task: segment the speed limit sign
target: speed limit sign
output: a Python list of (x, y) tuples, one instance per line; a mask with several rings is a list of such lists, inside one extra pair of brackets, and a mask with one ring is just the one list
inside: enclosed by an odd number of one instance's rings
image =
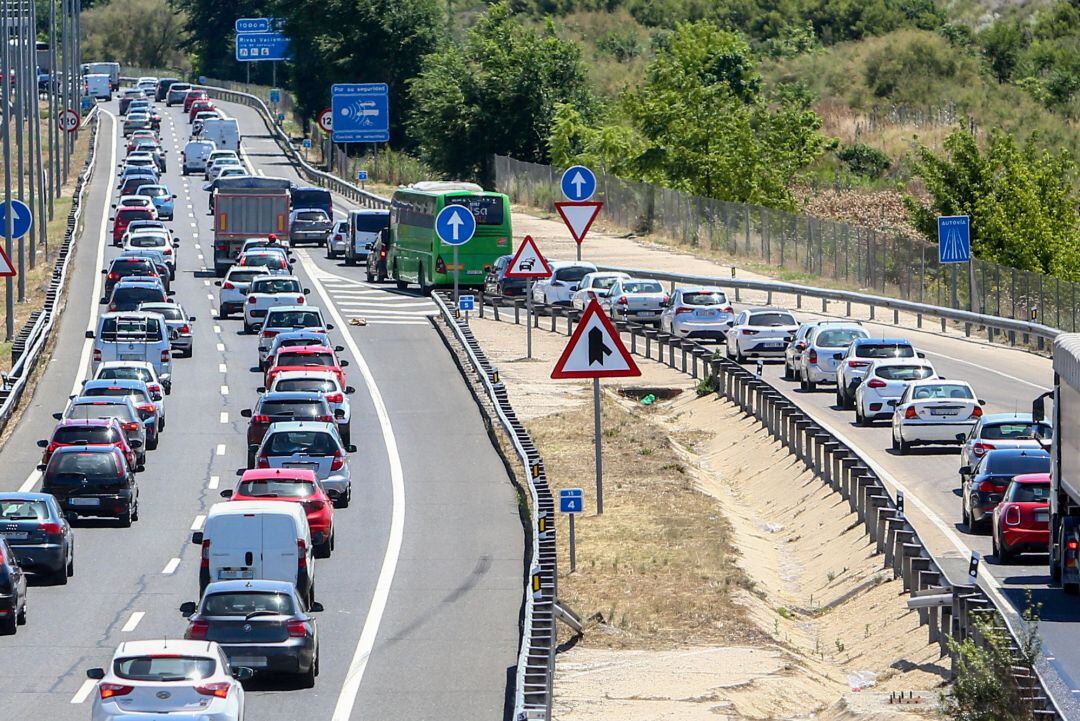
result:
[(323, 131), (329, 133), (332, 131), (333, 121), (332, 109), (327, 108), (320, 113), (318, 117), (318, 125)]
[(58, 125), (60, 129), (70, 132), (77, 130), (81, 122), (79, 114), (74, 109), (67, 109), (58, 116)]

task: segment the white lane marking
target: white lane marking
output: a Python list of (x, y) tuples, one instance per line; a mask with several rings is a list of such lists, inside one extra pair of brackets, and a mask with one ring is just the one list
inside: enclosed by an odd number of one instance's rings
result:
[(221, 331), (221, 327), (218, 325), (214, 325), (213, 327), (213, 331), (215, 334), (219, 334), (223, 331)]
[(220, 481), (220, 476), (210, 476), (208, 483), (208, 488), (212, 490), (218, 488)]
[(974, 363), (970, 361), (936, 352), (923, 350), (926, 354), (943, 358), (959, 363), (968, 365), (986, 372), (998, 375), (1015, 382), (1023, 384), (1042, 391), (1047, 391), (1052, 389), (1025, 380), (996, 369)]
[(221, 412), (219, 418), (219, 422), (222, 424), (227, 424), (229, 421), (229, 417), (227, 412)]
[(182, 559), (174, 557), (175, 558), (170, 559), (162, 570), (161, 573), (164, 575), (170, 575), (174, 573), (179, 565)]
[(217, 343), (216, 346), (217, 351), (222, 352), (226, 351), (225, 350), (225, 345), (222, 343)]
[(225, 444), (218, 444), (216, 447), (216, 456), (224, 456), (226, 447)]
[(227, 368), (226, 364), (220, 362), (219, 367), (219, 372), (222, 373), (227, 373)]
[(220, 391), (222, 395), (228, 395), (229, 393), (229, 387), (226, 385), (221, 385), (220, 387)]
[(369, 325), (396, 325), (429, 326), (430, 328), (430, 322), (419, 320), (393, 320), (371, 319), (365, 318), (366, 324)]
[[(210, 281), (208, 280), (204, 280), (204, 286), (210, 286)], [(198, 245), (195, 246), (198, 247)]]
[(204, 260), (204, 255), (200, 253), (198, 254), (198, 258), (200, 261)]
[(434, 310), (428, 311), (402, 311), (383, 309), (377, 306), (370, 305), (356, 306), (346, 306), (342, 303), (342, 310), (348, 313), (362, 313), (366, 312), (372, 316), (383, 316), (387, 318), (417, 318), (437, 315), (438, 311)]
[[(194, 246), (196, 250), (201, 250), (201, 246), (199, 243), (195, 243)], [(205, 285), (209, 286), (210, 285), (209, 281), (204, 281)]]
[(41, 477), (43, 473), (35, 468), (20, 487), (19, 492), (25, 493), (31, 491)]
[(214, 301), (214, 295), (210, 293), (208, 293), (207, 296), (208, 299), (212, 301), (213, 299)]
[(376, 412), (388, 458), (393, 501), (389, 537), (379, 574), (365, 621), (335, 706), (331, 721), (349, 721), (366, 667), (372, 652), (381, 621), (386, 608), (402, 545), (405, 517), (403, 470), (396, 440), (389, 413), (372, 372), (343, 319), (325, 289), (316, 277), (317, 269), (305, 252), (299, 254), (299, 259), (312, 281), (328, 312), (342, 331), (344, 340), (367, 387), (369, 396)]
[(75, 695), (70, 699), (70, 704), (82, 704), (89, 696), (96, 686), (97, 681), (90, 679), (85, 679)]
[(206, 516), (204, 514), (196, 515), (190, 527), (190, 530), (195, 531), (201, 530), (205, 521)]
[(132, 613), (132, 614), (128, 620), (121, 629), (121, 632), (133, 632), (145, 615), (145, 612), (137, 611)]

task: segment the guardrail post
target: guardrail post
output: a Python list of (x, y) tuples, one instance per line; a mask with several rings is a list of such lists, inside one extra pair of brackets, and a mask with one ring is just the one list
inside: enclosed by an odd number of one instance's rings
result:
[(869, 319), (871, 320), (875, 320), (876, 306), (871, 303), (869, 307)]
[(864, 524), (870, 537), (876, 544), (880, 543), (881, 535), (879, 528), (880, 509), (888, 507), (890, 499), (881, 486), (873, 486), (871, 493), (867, 496), (864, 517)]
[(903, 547), (914, 537), (914, 531), (905, 523), (903, 528), (897, 528), (893, 535), (892, 561), (893, 575), (894, 578), (901, 576), (903, 568)]
[(851, 301), (850, 300), (846, 301), (846, 310), (845, 315), (848, 317), (852, 316), (851, 315)]
[(923, 315), (922, 313), (918, 313), (916, 314), (917, 324), (917, 328), (921, 329), (922, 327)]
[(969, 322), (965, 322), (964, 325), (964, 329), (965, 335), (966, 337), (970, 337), (971, 333), (971, 323)]
[(520, 325), (520, 304), (516, 303), (513, 304), (514, 308), (514, 321), (515, 325)]
[(800, 293), (796, 293), (796, 303), (797, 309), (801, 309), (802, 307), (802, 296)]
[(912, 540), (902, 545), (901, 564), (901, 575), (903, 582), (903, 588), (904, 592), (910, 592), (912, 588), (913, 561), (921, 554), (922, 546), (913, 535)]

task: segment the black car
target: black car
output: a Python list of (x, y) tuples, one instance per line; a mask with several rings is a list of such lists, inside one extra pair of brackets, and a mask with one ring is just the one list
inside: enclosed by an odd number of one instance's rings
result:
[(988, 451), (974, 466), (960, 468), (960, 474), (964, 478), (961, 495), (963, 523), (970, 529), (989, 529), (994, 509), (1002, 499), (1010, 483), (1015, 476), (1032, 473), (1047, 473), (1050, 469), (1050, 454), (1040, 449), (995, 449)]
[(65, 446), (55, 450), (47, 465), (43, 467), (42, 491), (54, 495), (61, 509), (69, 518), (87, 516), (116, 518), (123, 528), (138, 520), (138, 490), (133, 469), (129, 467), (123, 453), (116, 446)]
[(129, 282), (119, 283), (115, 285), (109, 298), (107, 307), (109, 312), (126, 312), (138, 310), (143, 303), (168, 303), (168, 296), (162, 285), (154, 279), (147, 279), (146, 283), (135, 279)]
[(527, 280), (518, 278), (506, 278), (505, 274), (513, 258), (513, 255), (504, 255), (499, 257), (491, 267), (487, 269), (483, 290), (484, 295), (512, 297), (525, 295), (527, 285)]
[(0, 494), (0, 536), (4, 537), (12, 549), (21, 568), (48, 576), (55, 584), (64, 585), (74, 573), (74, 536), (70, 526), (53, 495), (42, 493), (17, 492)]
[[(324, 395), (316, 392), (276, 391), (263, 393), (259, 398), (254, 409), (243, 409), (240, 416), (250, 419), (247, 435), (248, 453), (248, 468), (254, 468), (256, 452), (271, 424), (276, 422), (305, 421), (330, 422), (335, 419), (335, 415)], [(349, 444), (347, 429), (339, 427), (343, 443)]]
[(159, 277), (155, 264), (151, 259), (129, 256), (120, 256), (113, 259), (108, 269), (101, 271), (106, 275), (103, 294), (103, 299), (109, 298), (114, 287), (122, 278), (131, 277)]
[[(134, 195), (140, 186), (145, 185), (158, 183), (158, 179), (150, 172), (147, 173), (128, 176), (119, 187), (121, 196), (130, 195)], [(151, 218), (148, 212), (146, 218)]]
[[(390, 233), (388, 229), (381, 232), (369, 252), (366, 259), (366, 279), (368, 283), (379, 282), (384, 282), (388, 279), (387, 260), (390, 243)], [(345, 258), (346, 265), (353, 265), (356, 260), (350, 260), (350, 255), (347, 250)]]
[(165, 100), (169, 89), (171, 85), (181, 81), (176, 78), (162, 78), (158, 80), (155, 90), (155, 100), (159, 102)]
[(0, 536), (0, 631), (8, 635), (16, 634), (17, 626), (26, 624), (27, 598), (27, 582), (23, 571), (6, 539)]

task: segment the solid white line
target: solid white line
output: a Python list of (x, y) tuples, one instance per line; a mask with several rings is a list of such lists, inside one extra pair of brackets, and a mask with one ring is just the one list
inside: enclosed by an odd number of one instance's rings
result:
[(216, 456), (224, 456), (226, 447), (225, 444), (218, 444), (216, 447)]
[(206, 516), (202, 514), (198, 514), (191, 525), (190, 530), (195, 531), (201, 530), (203, 526)]
[(924, 351), (928, 355), (935, 356), (971, 366), (977, 368), (986, 372), (998, 375), (1015, 382), (1023, 384), (1042, 391), (1047, 391), (1052, 389), (1031, 382), (1003, 372), (999, 370), (977, 364), (967, 360), (931, 351)]
[(121, 629), (121, 632), (133, 632), (145, 615), (145, 612), (140, 611), (132, 612), (132, 615)]
[(25, 493), (31, 491), (43, 473), (35, 468), (20, 487), (19, 492)]
[(391, 320), (369, 319), (365, 318), (367, 325), (398, 325), (403, 326), (407, 325), (418, 326), (430, 326), (430, 322), (419, 320)]
[(229, 417), (227, 412), (220, 412), (219, 422), (226, 425), (229, 421)]
[(366, 618), (334, 709), (331, 721), (349, 721), (366, 667), (386, 608), (403, 540), (405, 516), (403, 471), (395, 436), (388, 410), (369, 366), (326, 290), (315, 276), (317, 268), (306, 253), (299, 254), (299, 259), (311, 279), (327, 310), (337, 324), (359, 371), (363, 377), (376, 412), (388, 458), (393, 501), (389, 536), (385, 553)]
[(164, 575), (170, 575), (174, 573), (181, 562), (181, 558), (171, 558), (167, 563), (161, 572)]
[(220, 481), (220, 476), (210, 476), (208, 484), (208, 488), (212, 490), (218, 488)]
[(91, 679), (85, 679), (79, 689), (71, 699), (70, 704), (82, 704), (96, 687), (96, 681)]

